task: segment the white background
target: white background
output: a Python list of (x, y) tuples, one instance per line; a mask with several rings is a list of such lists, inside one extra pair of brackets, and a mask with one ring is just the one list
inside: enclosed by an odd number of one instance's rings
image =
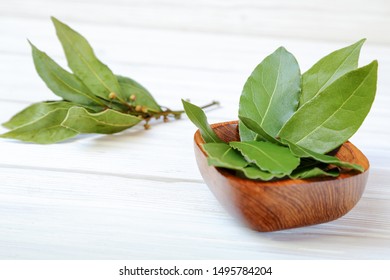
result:
[(146, 86), (161, 104), (180, 109), (180, 98), (189, 98), (199, 106), (215, 99), (222, 103), (221, 108), (207, 112), (211, 122), (237, 119), (238, 99), (245, 80), (255, 66), (267, 55), (282, 45), (296, 56), (303, 72), (320, 58), (333, 50), (350, 44), (364, 37), (368, 39), (361, 53), (361, 65), (379, 59), (379, 77), (376, 101), (368, 118), (352, 140), (366, 155), (372, 164), (366, 190), (359, 204), (343, 218), (326, 224), (272, 233), (258, 233), (248, 229), (225, 212), (203, 182), (194, 159), (192, 138), (196, 128), (186, 118), (166, 124), (157, 123), (147, 132), (141, 126), (116, 135), (85, 135), (64, 143), (45, 146), (0, 139), (0, 259), (390, 259), (390, 253), (390, 110), (390, 36), (390, 3), (384, 0), (359, 1), (345, 0), (311, 1), (250, 1), (230, 0), (226, 1), (132, 0), (51, 0), (0, 0), (0, 121), (4, 122), (15, 113), (31, 103), (56, 98), (45, 86), (34, 70), (27, 38), (65, 66), (64, 56), (49, 18), (55, 15), (88, 38), (99, 58), (111, 67), (114, 72), (134, 78)]

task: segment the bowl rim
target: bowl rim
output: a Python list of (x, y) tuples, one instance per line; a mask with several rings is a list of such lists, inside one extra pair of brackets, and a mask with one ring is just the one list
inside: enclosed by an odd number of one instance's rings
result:
[[(340, 173), (339, 177), (332, 177), (328, 176), (322, 177), (316, 177), (305, 179), (292, 179), (290, 178), (278, 179), (270, 181), (255, 180), (236, 176), (230, 172), (226, 169), (213, 166), (208, 166), (214, 168), (215, 168), (218, 173), (227, 178), (243, 184), (260, 184), (263, 186), (281, 186), (298, 185), (311, 183), (316, 182), (326, 182), (342, 180), (347, 179), (354, 176), (362, 175), (369, 171), (370, 165), (368, 160), (364, 154), (355, 146), (351, 142), (347, 141), (342, 144), (343, 148), (347, 149), (351, 154), (359, 156), (361, 162), (358, 162), (366, 169), (362, 172), (351, 170), (346, 172)], [(200, 150), (205, 157), (208, 157), (202, 146), (205, 142), (201, 136), (199, 128), (194, 135), (194, 141), (196, 145)], [(210, 125), (213, 130), (218, 127), (222, 126), (231, 125), (238, 125), (238, 119), (233, 121), (227, 121), (210, 124)]]

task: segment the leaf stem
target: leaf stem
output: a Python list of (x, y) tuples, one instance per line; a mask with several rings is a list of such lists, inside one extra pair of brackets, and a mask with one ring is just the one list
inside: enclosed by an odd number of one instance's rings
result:
[(129, 109), (133, 111), (135, 111), (135, 107), (124, 100), (118, 96), (116, 96), (116, 100), (117, 98), (119, 102), (123, 105), (124, 105)]
[[(170, 108), (164, 107), (165, 109), (165, 111), (162, 111), (162, 112), (175, 115), (180, 115), (186, 112), (183, 110), (175, 111), (168, 109)], [(218, 106), (220, 105), (219, 101), (212, 101), (212, 102), (207, 104), (200, 107), (201, 109), (205, 109), (213, 106)]]
[[(183, 110), (172, 110), (164, 106), (160, 107), (164, 110), (158, 111), (153, 110), (140, 105), (141, 110), (135, 105), (127, 102), (118, 96), (114, 96), (120, 104), (124, 105), (128, 109), (123, 113), (125, 113), (139, 117), (146, 121), (145, 127), (149, 127), (148, 122), (153, 118), (158, 119), (163, 117), (165, 123), (168, 121), (168, 117), (171, 116), (176, 119), (180, 119), (182, 114), (186, 112)], [(218, 101), (213, 101), (201, 107), (203, 109), (209, 108), (209, 107), (221, 105)]]
[[(163, 106), (161, 107), (165, 109), (161, 111), (149, 111), (144, 115), (140, 115), (147, 121), (148, 121), (152, 118), (154, 118), (158, 119), (163, 116), (164, 122), (167, 122), (169, 116), (173, 116), (176, 119), (180, 119), (182, 114), (186, 112), (183, 110), (172, 110), (166, 107)], [(208, 108), (214, 106), (218, 106), (220, 103), (217, 101), (213, 101), (201, 107), (203, 109)]]

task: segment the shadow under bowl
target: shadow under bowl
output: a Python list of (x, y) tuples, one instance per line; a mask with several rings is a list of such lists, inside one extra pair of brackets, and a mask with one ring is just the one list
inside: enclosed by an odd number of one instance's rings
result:
[[(366, 170), (362, 173), (352, 170), (341, 174), (337, 178), (329, 177), (319, 177), (311, 179), (285, 179), (274, 181), (263, 181), (253, 180), (237, 177), (229, 170), (208, 165), (207, 155), (201, 146), (204, 142), (198, 129), (194, 136), (195, 144), (195, 153), (198, 166), (204, 180), (220, 203), (234, 216), (238, 217), (251, 228), (258, 231), (266, 232), (318, 224), (334, 220), (344, 215), (352, 209), (360, 199), (365, 188), (368, 176), (369, 162), (362, 152), (349, 142), (344, 143), (337, 151), (335, 155), (340, 160), (361, 165)], [(231, 121), (211, 125), (212, 128), (224, 142), (239, 141), (238, 121)]]

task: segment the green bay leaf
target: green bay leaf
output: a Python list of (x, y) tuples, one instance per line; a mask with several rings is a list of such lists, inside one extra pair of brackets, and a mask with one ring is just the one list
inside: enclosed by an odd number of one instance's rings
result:
[(332, 83), (344, 74), (357, 68), (360, 51), (365, 39), (363, 39), (347, 47), (337, 50), (322, 58), (307, 71), (302, 76), (302, 93), (300, 97), (300, 107), (310, 100)]
[(284, 48), (280, 47), (273, 53), (267, 57), (257, 66), (248, 79), (245, 84), (240, 98), (239, 111), (239, 116), (245, 117), (251, 119), (259, 124), (266, 133), (273, 137), (277, 136), (281, 128), (297, 109), (300, 91), (300, 85), (301, 79), (299, 67), (295, 57)]
[(41, 102), (33, 104), (27, 107), (15, 115), (8, 121), (2, 124), (3, 126), (9, 129), (14, 129), (18, 127), (35, 121), (43, 117), (52, 111), (59, 109), (68, 109), (75, 105), (74, 103), (63, 101), (55, 101), (51, 102), (49, 101), (47, 102)]
[(324, 154), (338, 147), (351, 137), (357, 130), (360, 126), (368, 113), (374, 100), (376, 89), (378, 62), (374, 61), (366, 66), (350, 72), (341, 77), (325, 89), (309, 102), (302, 106), (289, 120), (282, 129), (279, 136), (297, 145), (320, 154)]
[(257, 180), (267, 181), (271, 180), (275, 178), (280, 178), (284, 176), (285, 175), (272, 174), (269, 172), (262, 170), (255, 165), (252, 165), (245, 167), (241, 170), (245, 177), (250, 179)]
[(134, 80), (130, 78), (122, 76), (116, 75), (117, 78), (122, 91), (124, 97), (127, 102), (133, 94), (136, 98), (133, 105), (140, 105), (148, 108), (148, 111), (160, 112), (161, 108), (148, 90), (140, 84)]
[(277, 144), (280, 142), (271, 136), (266, 132), (263, 129), (258, 123), (253, 120), (252, 119), (241, 116), (239, 116), (240, 121), (242, 121), (247, 128), (248, 128), (255, 133), (256, 137), (257, 138), (251, 140), (266, 141)]
[(70, 68), (73, 72), (89, 89), (92, 93), (104, 99), (108, 99), (109, 94), (112, 92), (123, 99), (121, 89), (116, 77), (110, 69), (98, 59), (94, 53), (92, 48), (86, 39), (80, 34), (52, 16), (52, 20), (56, 29), (57, 35), (62, 45)]
[(324, 177), (322, 176), (338, 177), (340, 172), (336, 169), (334, 169), (326, 171), (320, 168), (316, 167), (312, 168), (307, 168), (297, 169), (293, 171), (293, 172), (289, 177), (293, 179), (307, 179), (315, 177)]
[(331, 164), (341, 167), (349, 169), (354, 169), (363, 172), (364, 168), (360, 165), (342, 161), (340, 160), (336, 157), (328, 155), (320, 154), (304, 148), (294, 144), (291, 142), (287, 140), (282, 139), (282, 142), (288, 145), (289, 146), (291, 151), (295, 156), (303, 158), (311, 158), (322, 163)]
[(108, 109), (102, 112), (96, 113), (90, 113), (85, 109), (81, 107), (72, 107), (68, 112), (67, 117), (62, 121), (62, 126), (72, 129), (81, 133), (93, 133), (110, 134), (119, 132), (138, 124), (141, 120), (140, 118), (127, 114), (122, 113), (114, 110)]
[(67, 115), (68, 109), (56, 109), (51, 111), (40, 118), (26, 124), (8, 132), (0, 135), (1, 138), (9, 138), (14, 139), (41, 144), (50, 144), (62, 141), (69, 138), (76, 136), (78, 132), (72, 129), (67, 128), (62, 126), (61, 124), (64, 119)]
[(226, 143), (206, 143), (202, 146), (208, 155), (208, 161), (209, 165), (212, 165), (217, 167), (226, 168), (242, 172), (247, 178), (252, 179), (258, 179), (266, 181), (271, 180), (275, 176), (268, 172), (260, 170), (257, 166), (254, 166), (247, 162), (241, 153), (234, 149)]
[(101, 109), (105, 106), (104, 102), (91, 93), (89, 89), (76, 77), (62, 68), (45, 53), (41, 51), (32, 44), (31, 44), (34, 64), (37, 72), (50, 90), (58, 96), (64, 99), (81, 105), (94, 106), (100, 105)]
[(235, 150), (226, 143), (206, 143), (201, 145), (208, 155), (208, 159), (209, 165), (237, 170), (241, 170), (245, 167), (249, 165), (249, 164), (239, 152)]
[(243, 142), (246, 141), (252, 141), (257, 139), (257, 133), (256, 133), (250, 129), (240, 120), (239, 120), (238, 124), (240, 140)]
[(186, 113), (188, 117), (199, 129), (201, 133), (203, 140), (207, 143), (219, 143), (223, 142), (216, 134), (213, 130), (208, 123), (207, 118), (203, 110), (197, 106), (188, 102), (184, 100), (182, 100), (183, 106)]
[(289, 148), (281, 146), (268, 142), (248, 141), (250, 142), (230, 142), (229, 145), (235, 149), (239, 150), (246, 159), (248, 161), (253, 163), (257, 166), (262, 170), (267, 171), (273, 174), (282, 175), (288, 175), (300, 164), (300, 159), (294, 156), (289, 149)]

